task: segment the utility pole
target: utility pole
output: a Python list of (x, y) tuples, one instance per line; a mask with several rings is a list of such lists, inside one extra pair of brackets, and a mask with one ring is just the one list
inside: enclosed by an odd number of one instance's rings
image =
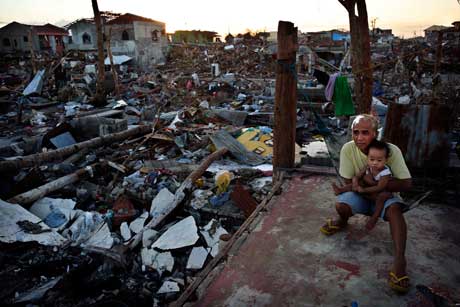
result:
[(290, 168), (294, 167), (295, 157), (296, 116), (297, 92), (296, 55), (298, 46), (297, 34), (298, 30), (292, 22), (279, 21), (277, 37), (278, 41), (276, 76), (275, 106), (274, 121), (274, 147), (273, 156), (274, 178), (276, 180), (279, 174), (276, 168)]
[(96, 89), (96, 93), (94, 101), (95, 105), (101, 105), (106, 103), (106, 98), (104, 84), (105, 77), (104, 56), (103, 36), (102, 31), (102, 23), (100, 13), (98, 6), (97, 0), (91, 0), (94, 14), (94, 18), (96, 26), (97, 37), (98, 59), (98, 67)]

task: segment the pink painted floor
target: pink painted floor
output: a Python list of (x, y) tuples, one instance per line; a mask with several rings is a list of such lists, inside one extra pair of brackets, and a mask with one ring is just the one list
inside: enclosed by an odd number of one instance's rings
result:
[(392, 263), (392, 243), (388, 224), (382, 221), (369, 233), (364, 230), (365, 216), (356, 216), (350, 219), (350, 224), (345, 231), (330, 237), (325, 236), (318, 231), (325, 219), (334, 215), (334, 197), (330, 188), (331, 178), (320, 176), (312, 176), (304, 178), (296, 177), (286, 184), (282, 194), (272, 199), (268, 209), (253, 227), (252, 231), (242, 245), (232, 254), (201, 296), (193, 305), (200, 306), (348, 306), (354, 301), (361, 306), (419, 306), (420, 297), (414, 286), (420, 284), (435, 288), (445, 295), (458, 301), (460, 297), (460, 230), (458, 226), (460, 219), (460, 209), (441, 205), (423, 204), (405, 214), (408, 227), (407, 260), (412, 286), (410, 293), (403, 296), (396, 294), (387, 285), (387, 276)]

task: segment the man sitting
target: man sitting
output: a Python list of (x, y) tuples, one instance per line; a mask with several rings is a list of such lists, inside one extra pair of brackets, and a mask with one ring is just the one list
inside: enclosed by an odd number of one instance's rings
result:
[[(366, 167), (367, 162), (368, 146), (377, 136), (378, 122), (373, 116), (365, 114), (357, 116), (352, 124), (352, 136), (353, 140), (343, 145), (340, 154), (340, 163), (339, 172), (346, 184), (352, 184), (352, 178), (358, 174), (360, 170)], [(409, 278), (406, 272), (406, 266), (405, 251), (407, 232), (405, 220), (402, 213), (405, 205), (400, 197), (396, 196), (386, 200), (383, 207), (382, 218), (389, 223), (394, 246), (394, 260), (392, 269), (390, 273), (389, 283), (390, 287), (397, 291), (406, 293), (409, 289)], [(375, 209), (375, 201), (370, 200), (360, 195), (355, 187), (353, 191), (342, 193), (337, 196), (336, 210), (338, 214), (338, 218), (334, 220), (328, 220), (326, 224), (321, 227), (320, 231), (327, 235), (331, 235), (343, 229), (347, 224), (349, 218), (355, 214), (359, 214), (372, 215)], [(387, 164), (391, 169), (393, 176), (389, 181), (386, 187), (387, 192), (400, 192), (410, 190), (412, 183), (411, 176), (400, 150), (396, 145), (388, 144), (390, 148), (390, 155)]]

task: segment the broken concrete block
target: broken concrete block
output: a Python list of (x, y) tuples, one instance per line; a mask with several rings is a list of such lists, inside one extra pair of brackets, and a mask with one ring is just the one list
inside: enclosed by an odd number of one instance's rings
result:
[(163, 188), (156, 196), (152, 201), (150, 212), (150, 216), (154, 218), (158, 217), (159, 216), (164, 215), (167, 210), (174, 202), (175, 197), (167, 188)]
[(186, 268), (189, 269), (201, 269), (203, 266), (206, 260), (210, 250), (210, 248), (206, 249), (203, 247), (194, 247), (189, 257)]
[(29, 210), (33, 214), (37, 216), (43, 220), (51, 213), (53, 208), (57, 208), (58, 209), (65, 214), (67, 219), (70, 220), (73, 216), (73, 210), (76, 204), (75, 200), (69, 199), (64, 199), (52, 198), (44, 197), (33, 204)]
[(158, 232), (152, 229), (147, 229), (141, 234), (143, 235), (142, 238), (143, 247), (149, 248), (150, 247), (151, 247), (154, 241), (158, 234)]
[(121, 236), (123, 237), (124, 241), (129, 241), (127, 240), (131, 239), (131, 231), (129, 227), (128, 226), (127, 222), (123, 222), (120, 227)]
[(114, 241), (108, 226), (106, 223), (103, 223), (101, 227), (95, 231), (92, 235), (82, 246), (90, 246), (102, 248), (106, 249), (110, 249), (113, 245)]
[(180, 248), (191, 245), (195, 244), (199, 237), (197, 233), (197, 227), (193, 216), (189, 216), (170, 227), (152, 246), (152, 248), (158, 248), (162, 250), (168, 250)]
[(166, 281), (165, 281), (158, 291), (157, 294), (162, 294), (167, 293), (178, 292), (181, 290), (176, 282)]
[(211, 256), (214, 257), (218, 254), (220, 247), (219, 248), (220, 242), (220, 236), (224, 234), (228, 234), (228, 233), (220, 224), (217, 220), (213, 219), (204, 227), (201, 233), (205, 240), (207, 244), (211, 249)]
[[(19, 205), (8, 203), (0, 200), (0, 241), (6, 243), (35, 241), (43, 245), (58, 246), (65, 242), (65, 238), (58, 233), (52, 230), (41, 221), (42, 220)], [(39, 232), (34, 233), (30, 231), (26, 232), (26, 230), (17, 224), (21, 221), (27, 221), (39, 227)]]
[(124, 131), (128, 129), (128, 124), (126, 119), (118, 119), (104, 118), (100, 118), (99, 132), (99, 136), (102, 136), (118, 132)]
[(174, 259), (169, 251), (164, 253), (158, 253), (154, 256), (153, 261), (152, 267), (156, 270), (161, 274), (166, 271), (172, 272), (172, 271), (174, 264)]
[(130, 223), (129, 228), (132, 232), (136, 234), (140, 232), (143, 228), (146, 220), (148, 218), (149, 214), (148, 212), (145, 212), (141, 214), (137, 219)]
[(142, 263), (144, 266), (152, 268), (158, 271), (160, 275), (166, 271), (172, 272), (174, 264), (174, 257), (172, 257), (171, 253), (167, 252), (161, 253), (149, 248), (143, 248), (141, 251), (141, 255)]

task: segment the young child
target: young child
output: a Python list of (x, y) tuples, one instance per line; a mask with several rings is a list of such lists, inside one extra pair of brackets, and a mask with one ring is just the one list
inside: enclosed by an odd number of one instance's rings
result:
[(383, 209), (386, 200), (392, 197), (392, 193), (385, 191), (386, 187), (391, 176), (391, 170), (386, 165), (390, 152), (388, 144), (384, 142), (376, 140), (374, 140), (368, 145), (367, 166), (352, 178), (352, 183), (340, 187), (334, 184), (332, 186), (335, 194), (337, 195), (346, 192), (352, 191), (364, 194), (365, 197), (371, 200), (375, 201), (375, 211), (366, 224), (366, 228), (370, 230), (374, 228)]

